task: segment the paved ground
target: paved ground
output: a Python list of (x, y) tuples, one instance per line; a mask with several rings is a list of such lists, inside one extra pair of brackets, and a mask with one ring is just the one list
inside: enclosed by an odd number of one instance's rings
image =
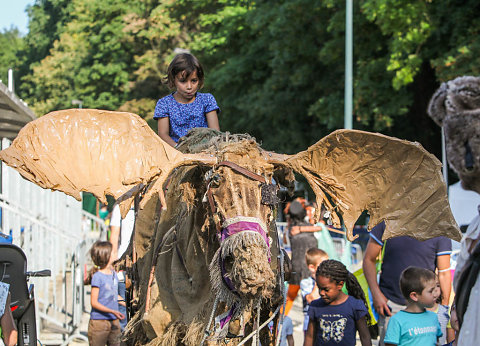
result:
[[(84, 313), (82, 317), (82, 321), (78, 333), (85, 337), (87, 336), (89, 317), (90, 319), (90, 314), (88, 313)], [(81, 346), (88, 345), (88, 342), (83, 340), (79, 338), (72, 340), (69, 344), (69, 345), (76, 346)]]
[[(303, 331), (303, 314), (301, 294), (298, 294), (290, 311), (289, 316), (292, 320), (294, 328), (294, 345), (299, 346), (303, 345), (304, 338)], [(82, 322), (78, 333), (86, 337), (88, 328), (89, 315), (88, 313), (84, 313), (82, 318)], [(88, 345), (88, 342), (80, 339), (74, 339), (68, 344), (74, 346), (83, 346)], [(357, 338), (357, 345), (361, 345), (360, 341)], [(87, 295), (89, 302), (89, 289)], [(376, 342), (373, 343), (376, 345)]]
[[(300, 293), (295, 300), (289, 315), (292, 320), (294, 327), (294, 337), (295, 345), (303, 345), (303, 316), (302, 301)], [(82, 322), (78, 333), (84, 336), (87, 336), (88, 325), (89, 317), (89, 313), (84, 313), (82, 318)], [(88, 345), (88, 342), (84, 341), (80, 339), (74, 339), (68, 344), (74, 346), (81, 346)], [(89, 291), (87, 296), (89, 300)]]
[(299, 292), (289, 313), (289, 317), (292, 319), (294, 330), (294, 335), (293, 333), (295, 345), (303, 345), (304, 338), (303, 327), (303, 318), (304, 320), (303, 311), (302, 300), (300, 292)]
[[(302, 301), (300, 293), (295, 300), (289, 315), (292, 320), (294, 328), (294, 337), (295, 345), (303, 345), (303, 320)], [(82, 322), (78, 333), (84, 336), (87, 336), (88, 325), (89, 317), (89, 313), (84, 313), (82, 318)], [(88, 345), (88, 342), (84, 341), (80, 339), (74, 339), (68, 344), (74, 346), (81, 346)], [(89, 300), (89, 292), (87, 296)]]

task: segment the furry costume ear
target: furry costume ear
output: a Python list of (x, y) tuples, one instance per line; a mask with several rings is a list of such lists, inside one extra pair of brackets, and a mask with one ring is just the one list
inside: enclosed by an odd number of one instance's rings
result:
[(438, 125), (443, 126), (446, 140), (446, 147), (448, 162), (461, 179), (463, 188), (476, 191), (480, 193), (480, 119), (480, 78), (469, 76), (463, 76), (442, 84), (433, 96), (429, 104), (428, 113)]
[(480, 78), (471, 76), (462, 76), (450, 81), (443, 83), (431, 98), (427, 111), (429, 115), (439, 126), (443, 126), (446, 117), (454, 116), (472, 110), (476, 110), (480, 109)]
[(442, 122), (446, 115), (445, 102), (447, 95), (447, 89), (448, 91), (447, 83), (442, 83), (438, 90), (434, 94), (431, 99), (429, 103), (427, 111), (429, 116), (435, 121), (438, 126), (442, 126)]

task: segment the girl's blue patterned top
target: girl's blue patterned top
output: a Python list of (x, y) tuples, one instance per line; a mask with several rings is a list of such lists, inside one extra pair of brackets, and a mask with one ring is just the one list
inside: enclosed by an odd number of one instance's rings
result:
[(157, 102), (154, 113), (154, 119), (169, 117), (170, 126), (169, 135), (176, 142), (178, 142), (179, 138), (187, 134), (190, 129), (198, 127), (209, 127), (205, 115), (210, 112), (216, 110), (218, 114), (220, 110), (213, 95), (209, 93), (201, 93), (197, 92), (194, 102), (183, 104), (176, 101), (172, 93), (162, 98)]

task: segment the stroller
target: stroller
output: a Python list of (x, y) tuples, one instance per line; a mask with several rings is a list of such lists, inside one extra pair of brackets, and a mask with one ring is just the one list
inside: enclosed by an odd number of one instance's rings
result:
[(43, 277), (52, 275), (50, 270), (45, 270), (33, 272), (27, 272), (27, 260), (25, 255), (21, 248), (15, 245), (6, 243), (0, 243), (0, 281), (10, 284), (11, 302), (11, 306), (12, 314), (17, 326), (18, 332), (18, 346), (37, 345), (35, 310), (34, 287), (33, 283), (27, 288), (27, 283), (30, 277)]

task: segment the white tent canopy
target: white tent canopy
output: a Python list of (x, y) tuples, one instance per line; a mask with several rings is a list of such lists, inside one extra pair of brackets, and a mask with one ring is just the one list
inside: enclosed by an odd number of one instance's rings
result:
[(473, 218), (479, 214), (478, 207), (480, 204), (480, 196), (477, 192), (465, 190), (461, 187), (461, 183), (458, 182), (449, 186), (449, 201), (453, 215), (459, 226), (468, 225), (473, 219)]

